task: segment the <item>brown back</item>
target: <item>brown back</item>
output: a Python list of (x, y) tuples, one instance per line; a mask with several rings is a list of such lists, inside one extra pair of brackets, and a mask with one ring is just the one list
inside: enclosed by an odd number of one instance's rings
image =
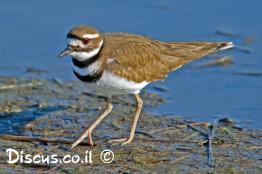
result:
[[(100, 55), (104, 62), (105, 70), (110, 70), (113, 74), (127, 78), (128, 80), (132, 80), (138, 82), (147, 81), (149, 82), (162, 79), (166, 77), (169, 72), (178, 68), (191, 61), (202, 57), (208, 54), (216, 51), (223, 47), (227, 43), (221, 42), (217, 43), (203, 42), (163, 42), (156, 40), (151, 39), (143, 36), (134, 35), (125, 33), (108, 33), (104, 35), (104, 45)], [(106, 60), (110, 57), (110, 61)]]

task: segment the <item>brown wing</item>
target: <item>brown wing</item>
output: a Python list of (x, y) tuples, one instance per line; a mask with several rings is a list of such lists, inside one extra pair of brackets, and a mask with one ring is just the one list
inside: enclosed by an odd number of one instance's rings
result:
[(163, 45), (161, 48), (161, 59), (168, 64), (170, 69), (174, 70), (196, 59), (202, 58), (203, 57), (209, 54), (214, 52), (232, 47), (234, 45), (230, 42), (173, 42), (169, 43), (163, 43)]
[(116, 75), (122, 76), (130, 80), (133, 80), (137, 82), (147, 81), (149, 82), (165, 78), (169, 70), (168, 66), (161, 59), (159, 49), (157, 46), (152, 43), (148, 42), (143, 42), (131, 40), (121, 44), (122, 45), (111, 51), (109, 58), (110, 58), (106, 67), (106, 69), (111, 71)]
[(218, 43), (210, 42), (170, 42), (170, 43), (153, 40), (149, 38), (141, 36), (127, 34), (125, 33), (111, 33), (106, 36), (107, 39), (113, 47), (112, 49), (108, 50), (109, 54), (105, 57), (109, 57), (112, 61), (108, 61), (106, 68), (115, 74), (137, 82), (147, 81), (149, 82), (165, 78), (169, 72), (178, 68), (185, 64), (214, 52), (220, 50), (233, 46), (231, 42), (216, 42)]

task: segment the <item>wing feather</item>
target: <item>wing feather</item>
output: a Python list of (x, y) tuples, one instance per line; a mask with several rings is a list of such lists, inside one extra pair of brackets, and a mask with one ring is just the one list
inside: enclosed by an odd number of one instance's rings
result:
[(110, 71), (115, 75), (122, 76), (130, 80), (133, 80), (137, 82), (141, 82), (145, 81), (149, 82), (165, 78), (169, 70), (168, 66), (162, 61), (160, 57), (159, 48), (152, 43), (133, 41), (129, 41), (111, 51), (109, 58), (115, 60), (109, 62), (105, 68)]

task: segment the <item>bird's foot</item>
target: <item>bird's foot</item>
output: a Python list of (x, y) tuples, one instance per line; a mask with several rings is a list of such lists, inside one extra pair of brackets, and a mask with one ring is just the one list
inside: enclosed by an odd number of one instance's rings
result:
[(109, 140), (109, 143), (116, 144), (121, 143), (121, 145), (125, 145), (130, 143), (133, 139), (134, 138), (119, 138), (117, 139), (113, 139)]
[(92, 132), (92, 129), (88, 128), (90, 129), (88, 129), (83, 133), (79, 139), (78, 139), (72, 144), (71, 149), (72, 149), (82, 142), (86, 137), (88, 137), (88, 141), (89, 145), (93, 146), (94, 145), (92, 139), (92, 134), (91, 136)]

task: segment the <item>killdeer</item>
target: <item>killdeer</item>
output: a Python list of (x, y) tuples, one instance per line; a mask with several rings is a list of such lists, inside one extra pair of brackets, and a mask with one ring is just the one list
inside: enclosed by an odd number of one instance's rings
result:
[[(169, 72), (173, 71), (194, 60), (202, 57), (214, 52), (230, 48), (234, 46), (232, 42), (164, 42), (143, 36), (126, 33), (101, 33), (96, 29), (90, 26), (81, 25), (71, 29), (66, 36), (69, 40), (66, 48), (59, 56), (71, 55), (72, 59), (74, 75), (80, 80), (86, 83), (91, 83), (100, 88), (104, 96), (110, 99), (110, 96), (122, 94), (134, 94), (137, 105), (129, 137), (111, 140), (111, 142), (116, 143), (128, 144), (133, 140), (139, 116), (142, 108), (143, 102), (139, 95), (140, 91), (147, 85), (152, 82), (166, 78)], [(93, 145), (92, 136), (91, 136), (93, 129), (112, 111), (113, 107), (109, 99), (107, 107), (99, 117), (82, 135), (82, 136), (73, 143), (72, 148), (76, 146), (87, 137), (90, 145)]]

